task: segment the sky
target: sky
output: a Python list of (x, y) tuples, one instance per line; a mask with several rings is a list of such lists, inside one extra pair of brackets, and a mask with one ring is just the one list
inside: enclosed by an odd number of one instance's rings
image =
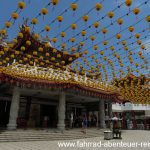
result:
[[(103, 60), (103, 57), (106, 56), (114, 63), (116, 73), (119, 75), (119, 69), (120, 69), (127, 73), (127, 66), (129, 66), (134, 70), (138, 69), (141, 71), (138, 73), (134, 71), (134, 74), (139, 75), (141, 73), (148, 74), (150, 70), (149, 69), (141, 69), (140, 66), (137, 68), (135, 67), (135, 63), (142, 65), (144, 60), (139, 59), (138, 52), (141, 51), (139, 47), (136, 43), (136, 39), (134, 38), (134, 34), (141, 33), (141, 39), (143, 43), (148, 43), (145, 45), (147, 50), (143, 50), (143, 54), (148, 61), (150, 58), (150, 35), (148, 30), (149, 26), (145, 19), (146, 16), (150, 15), (150, 0), (133, 0), (133, 4), (130, 8), (124, 5), (125, 0), (64, 0), (59, 0), (58, 6), (46, 6), (51, 0), (24, 0), (26, 3), (26, 8), (20, 12), (17, 8), (18, 0), (0, 0), (0, 29), (4, 27), (5, 22), (9, 20), (13, 11), (19, 12), (19, 19), (15, 22), (11, 20), (14, 24), (8, 31), (8, 40), (12, 40), (15, 36), (16, 37), (19, 31), (19, 27), (23, 22), (23, 18), (29, 18), (29, 25), (32, 18), (37, 17), (39, 21), (37, 25), (34, 26), (30, 25), (33, 32), (38, 33), (43, 37), (48, 35), (50, 39), (54, 37), (58, 37), (58, 42), (52, 45), (61, 51), (61, 44), (65, 42), (67, 46), (66, 49), (68, 50), (72, 47), (78, 48), (79, 42), (84, 41), (85, 43), (84, 47), (79, 51), (82, 52), (87, 49), (89, 51), (88, 55), (83, 57), (78, 60), (79, 64), (77, 68), (82, 64), (86, 69), (90, 68), (84, 64), (83, 59), (86, 58), (90, 65), (95, 67), (96, 63), (90, 57), (93, 53), (97, 59), (105, 66), (110, 79), (112, 78), (111, 71), (110, 67), (107, 62)], [(133, 56), (134, 64), (130, 64), (127, 58), (127, 52), (123, 50), (123, 46), (119, 43), (126, 38), (127, 45), (129, 43), (129, 51), (133, 51)], [(115, 46), (115, 50), (121, 57), (124, 65), (125, 66), (121, 68), (117, 62), (117, 58), (114, 59), (113, 52), (109, 50), (109, 46)], [(44, 17), (39, 15), (40, 11), (43, 7), (47, 7), (48, 11), (48, 15)], [(70, 8), (71, 3), (75, 2), (77, 1), (78, 7), (77, 11), (73, 12)], [(140, 8), (140, 13), (137, 17), (130, 11), (136, 7)], [(101, 11), (97, 12), (95, 9), (95, 3), (101, 3), (103, 7)], [(50, 24), (51, 28), (50, 32), (47, 34), (45, 31), (41, 32), (47, 24)], [(100, 27), (97, 30), (90, 25), (97, 21), (100, 23)], [(120, 28), (116, 21), (119, 17), (123, 18), (123, 24)], [(63, 13), (63, 22), (59, 24), (56, 18), (58, 16)], [(87, 35), (84, 39), (79, 33), (86, 28)], [(107, 13), (114, 10), (114, 17), (111, 19), (107, 17)], [(101, 28), (107, 27), (108, 33), (104, 36), (101, 32)], [(135, 29), (132, 34), (128, 30), (128, 26), (134, 25)], [(82, 20), (82, 16), (87, 15), (88, 13), (89, 19), (87, 23)], [(70, 27), (70, 25), (76, 22), (77, 28), (74, 32)], [(66, 31), (66, 37), (62, 39), (59, 32)], [(75, 36), (76, 41), (73, 45), (69, 40), (70, 38)], [(120, 32), (121, 36), (120, 40), (116, 39), (115, 35)], [(92, 35), (96, 36), (95, 37), (95, 41), (92, 42), (89, 37)], [(106, 47), (101, 43), (105, 40), (109, 41)], [(98, 51), (93, 50), (93, 45), (98, 45)], [(104, 51), (104, 56), (99, 55), (99, 51)], [(104, 75), (103, 69), (99, 69)], [(150, 66), (150, 61), (149, 63), (144, 66)], [(117, 7), (121, 4), (120, 8)], [(148, 4), (144, 4), (145, 1)], [(113, 21), (113, 25), (109, 25), (112, 23)], [(130, 13), (127, 15), (125, 14)]]

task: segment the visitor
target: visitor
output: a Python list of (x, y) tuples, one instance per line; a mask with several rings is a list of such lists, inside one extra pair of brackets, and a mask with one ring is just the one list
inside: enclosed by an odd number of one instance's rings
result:
[(70, 128), (73, 128), (73, 124), (74, 118), (73, 113), (71, 113), (70, 118)]
[(87, 124), (88, 123), (86, 115), (83, 116), (82, 125), (82, 132), (86, 134)]

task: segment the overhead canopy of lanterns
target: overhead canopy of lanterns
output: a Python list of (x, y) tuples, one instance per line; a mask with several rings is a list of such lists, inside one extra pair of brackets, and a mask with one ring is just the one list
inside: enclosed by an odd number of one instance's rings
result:
[[(86, 8), (83, 1), (75, 0), (71, 2), (68, 0), (64, 2), (57, 0), (50, 0), (47, 4), (42, 6), (37, 12), (36, 16), (32, 15), (32, 13), (28, 14), (25, 9), (31, 5), (34, 6), (34, 1), (29, 3), (29, 1), (24, 0), (18, 2), (16, 10), (10, 14), (10, 19), (6, 20), (0, 27), (0, 66), (8, 66), (13, 63), (48, 68), (57, 68), (65, 70), (69, 68), (70, 71), (81, 75), (90, 77), (96, 81), (98, 80), (106, 84), (111, 84), (122, 91), (121, 95), (124, 100), (135, 102), (149, 103), (148, 97), (149, 92), (149, 82), (145, 82), (144, 87), (146, 87), (145, 91), (147, 94), (138, 94), (135, 92), (128, 92), (137, 86), (139, 93), (143, 93), (143, 87), (136, 82), (127, 86), (125, 86), (128, 81), (125, 74), (133, 74), (137, 77), (143, 76), (149, 80), (150, 74), (150, 68), (149, 70), (150, 62), (150, 42), (149, 38), (150, 24), (150, 17), (148, 4), (150, 4), (150, 0), (144, 0), (138, 3), (131, 0), (118, 1), (114, 2), (92, 0), (94, 1), (86, 3)], [(20, 32), (16, 35), (14, 35), (14, 39), (10, 39), (9, 35), (14, 28), (18, 29), (18, 23), (24, 25), (20, 28)], [(123, 86), (116, 86), (116, 78), (120, 78), (126, 80), (121, 85)], [(23, 17), (26, 19), (20, 19), (20, 18), (23, 11), (28, 15)], [(5, 39), (8, 37), (10, 42)]]

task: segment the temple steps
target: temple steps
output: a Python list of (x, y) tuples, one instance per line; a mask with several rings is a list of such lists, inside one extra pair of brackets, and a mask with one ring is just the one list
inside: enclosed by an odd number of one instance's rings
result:
[(64, 133), (62, 133), (56, 130), (24, 130), (8, 131), (4, 131), (0, 133), (0, 142), (16, 142), (33, 141), (47, 141), (64, 140), (69, 140), (78, 139), (89, 138), (103, 136), (103, 131), (101, 128), (100, 130), (95, 128), (93, 129), (87, 129), (87, 133), (85, 134), (81, 132), (81, 129), (77, 129), (65, 130)]

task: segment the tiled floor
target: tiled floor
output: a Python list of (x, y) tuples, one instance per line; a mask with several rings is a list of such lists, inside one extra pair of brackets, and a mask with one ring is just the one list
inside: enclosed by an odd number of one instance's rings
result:
[[(146, 142), (148, 143), (149, 140), (149, 145), (146, 147), (145, 148), (138, 145), (138, 147), (134, 148), (127, 148), (129, 147), (123, 148), (119, 148), (121, 147), (115, 148), (117, 147), (113, 148), (105, 148), (102, 146), (104, 148), (94, 147), (84, 147), (81, 145), (74, 148), (72, 147), (61, 147), (61, 149), (58, 145), (58, 141), (44, 141), (26, 142), (10, 142), (0, 143), (0, 150), (102, 150), (110, 150), (108, 149), (115, 150), (130, 150), (128, 149), (137, 150), (143, 150), (141, 149), (149, 150), (150, 148), (150, 131), (142, 131), (130, 130), (128, 131), (123, 131), (122, 135), (123, 139), (121, 140), (113, 140), (109, 141), (103, 140), (103, 136), (94, 138), (91, 138), (79, 140), (74, 140), (68, 141), (72, 143), (91, 142), (95, 142), (97, 143), (102, 142), (100, 143), (109, 142), (113, 143), (120, 142), (139, 142), (137, 143)], [(67, 141), (59, 141), (62, 142), (69, 142)]]

